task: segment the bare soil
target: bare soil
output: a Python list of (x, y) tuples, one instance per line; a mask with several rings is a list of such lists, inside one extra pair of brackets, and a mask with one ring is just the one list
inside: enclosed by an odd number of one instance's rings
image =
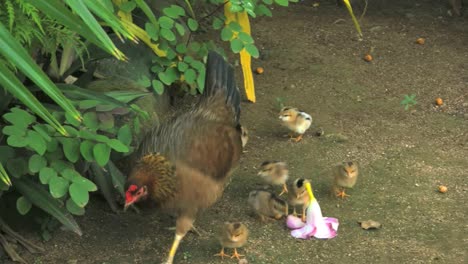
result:
[[(237, 263), (237, 260), (213, 257), (220, 249), (214, 235), (219, 225), (228, 220), (240, 220), (248, 226), (251, 232), (248, 245), (240, 251), (250, 263), (399, 263), (466, 263), (468, 243), (467, 206), (468, 145), (468, 18), (448, 16), (445, 1), (422, 1), (387, 1), (376, 8), (371, 6), (361, 22), (365, 40), (359, 41), (347, 11), (337, 7), (333, 1), (322, 1), (318, 7), (311, 6), (314, 1), (307, 1), (284, 8), (275, 7), (273, 18), (255, 19), (252, 24), (253, 35), (264, 56), (259, 60), (253, 60), (254, 67), (263, 66), (266, 73), (254, 76), (258, 103), (242, 103), (242, 122), (250, 129), (250, 140), (240, 166), (219, 202), (198, 217), (196, 225), (205, 231), (202, 237), (189, 233), (183, 241), (176, 256), (176, 263)], [(170, 217), (153, 210), (145, 210), (141, 213), (113, 214), (103, 200), (97, 198), (87, 210), (86, 216), (78, 219), (84, 233), (82, 237), (63, 231), (57, 231), (49, 242), (41, 242), (35, 233), (22, 232), (25, 236), (44, 246), (48, 253), (38, 256), (22, 254), (32, 263), (159, 263), (166, 257), (174, 232), (166, 229), (175, 223)], [(302, 177), (310, 179), (324, 215), (339, 218), (340, 224), (337, 237), (330, 240), (297, 240), (291, 237), (283, 221), (262, 224), (253, 217), (246, 203), (249, 192), (263, 184), (256, 174), (259, 163), (271, 159), (287, 161), (292, 179)], [(287, 105), (298, 107), (312, 115), (314, 122), (301, 143), (293, 143), (282, 137), (286, 132), (277, 122), (278, 100)], [(334, 164), (347, 160), (358, 161), (361, 173), (349, 199), (341, 200), (330, 195), (331, 169)], [(357, 221), (372, 219), (382, 223), (382, 229), (370, 231), (360, 229)], [(400, 103), (406, 94), (415, 94), (417, 103), (406, 111)], [(444, 194), (436, 192), (439, 185), (448, 186), (448, 192)], [(440, 96), (445, 103), (437, 108), (433, 100)], [(366, 62), (361, 58), (369, 52), (373, 57), (373, 62)], [(314, 133), (320, 126), (326, 134), (318, 138)], [(418, 37), (426, 38), (424, 46), (414, 43)]]

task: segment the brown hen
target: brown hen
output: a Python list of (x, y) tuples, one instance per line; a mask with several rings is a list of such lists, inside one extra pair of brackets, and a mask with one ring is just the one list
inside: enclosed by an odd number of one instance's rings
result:
[(174, 210), (177, 214), (175, 238), (169, 253), (166, 263), (172, 263), (180, 241), (192, 227), (198, 212), (213, 205), (222, 194), (225, 184), (238, 163), (242, 150), (242, 129), (239, 122), (240, 112), (240, 94), (235, 82), (234, 70), (220, 55), (211, 51), (208, 56), (206, 73), (205, 90), (199, 102), (190, 111), (183, 113), (153, 129), (145, 136), (136, 153), (136, 162), (127, 181), (126, 201), (125, 208), (138, 201), (147, 199), (161, 208)]

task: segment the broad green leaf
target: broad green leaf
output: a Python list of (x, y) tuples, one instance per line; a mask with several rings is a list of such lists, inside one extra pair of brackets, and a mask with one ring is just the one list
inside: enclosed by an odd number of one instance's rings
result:
[(69, 187), (69, 191), (71, 199), (80, 207), (85, 207), (89, 200), (89, 194), (87, 190), (82, 187), (83, 186), (77, 183), (72, 183)]
[(38, 133), (48, 142), (52, 141), (52, 139), (49, 134), (48, 130), (46, 126), (42, 124), (38, 124), (33, 126), (33, 129)]
[(235, 13), (243, 11), (245, 9), (242, 6), (234, 4), (232, 4), (230, 8), (230, 12), (233, 13)]
[(182, 72), (184, 72), (189, 68), (188, 64), (182, 61), (178, 62), (178, 70)]
[(132, 140), (132, 134), (130, 126), (127, 124), (125, 124), (125, 125), (119, 128), (117, 135), (117, 139), (123, 143), (128, 146), (131, 144)]
[(10, 146), (20, 148), (24, 147), (28, 145), (28, 141), (26, 137), (21, 136), (17, 135), (12, 135), (7, 138), (7, 144)]
[(231, 50), (235, 53), (239, 53), (244, 47), (244, 43), (239, 39), (233, 39), (230, 43)]
[(40, 170), (39, 174), (39, 178), (41, 183), (44, 184), (48, 184), (51, 178), (57, 177), (58, 176), (56, 171), (52, 168), (48, 167), (44, 167)]
[(87, 130), (84, 129), (79, 131), (79, 137), (85, 139), (106, 143), (109, 141), (109, 138), (103, 135), (99, 135), (94, 132), (91, 132)]
[(123, 197), (125, 193), (124, 187), (126, 179), (126, 178), (121, 172), (114, 164), (111, 160), (107, 165), (108, 171), (111, 177), (112, 177), (112, 181), (114, 186)]
[(105, 131), (110, 131), (113, 127), (114, 129), (114, 116), (109, 112), (98, 113), (98, 120), (100, 121), (99, 125), (99, 129)]
[(73, 169), (67, 168), (68, 169), (64, 169), (60, 174), (64, 178), (70, 181), (74, 181), (75, 179), (83, 177), (77, 171)]
[(71, 169), (74, 170), (74, 168), (72, 164), (68, 162), (61, 160), (52, 160), (50, 164), (51, 167), (58, 172), (62, 173), (61, 172), (67, 169)]
[(133, 11), (136, 7), (136, 3), (132, 1), (128, 1), (130, 2), (125, 2), (121, 4), (120, 3), (119, 9), (127, 13), (129, 13)]
[(189, 49), (193, 51), (194, 52), (198, 52), (200, 50), (201, 46), (199, 42), (193, 42), (189, 44)]
[(56, 152), (56, 151), (58, 147), (58, 140), (55, 138), (51, 138), (50, 142), (47, 142), (47, 151), (50, 152)]
[(19, 158), (10, 159), (5, 165), (8, 170), (9, 175), (10, 175), (14, 177), (19, 178), (29, 172), (28, 165), (25, 159), (21, 157)]
[(94, 144), (93, 142), (88, 140), (85, 140), (81, 142), (80, 147), (80, 152), (83, 157), (86, 161), (90, 162), (94, 161), (93, 150)]
[(21, 215), (25, 215), (29, 212), (32, 207), (32, 203), (26, 198), (23, 196), (22, 196), (18, 198), (16, 202), (16, 206), (18, 211)]
[(29, 130), (27, 134), (27, 138), (28, 146), (30, 147), (34, 150), (39, 154), (43, 156), (47, 149), (47, 143), (43, 137), (37, 132), (33, 130)]
[(78, 184), (83, 188), (89, 192), (92, 192), (97, 191), (98, 188), (97, 187), (93, 182), (88, 179), (84, 177), (80, 176), (81, 177), (74, 177), (72, 181), (74, 183)]
[(238, 38), (245, 44), (250, 44), (254, 43), (254, 41), (252, 37), (248, 34), (244, 32), (239, 32)]
[(43, 169), (47, 164), (47, 160), (43, 157), (37, 154), (33, 154), (29, 159), (28, 165), (29, 169), (32, 173), (36, 173)]
[(163, 9), (163, 13), (168, 16), (175, 19), (179, 18), (181, 16), (185, 16), (185, 10), (181, 7), (177, 5), (170, 5), (172, 6)]
[(30, 114), (26, 111), (22, 109), (16, 107), (11, 109), (11, 112), (4, 115), (3, 114), (3, 118), (15, 126), (19, 127), (20, 128), (26, 128), (31, 124), (36, 121), (36, 118), (32, 115)]
[(194, 83), (196, 79), (196, 73), (193, 69), (189, 69), (185, 71), (184, 74), (186, 82), (190, 84)]
[(262, 0), (264, 3), (269, 5), (273, 4), (273, 0)]
[(108, 163), (110, 156), (111, 149), (110, 148), (108, 145), (101, 143), (99, 143), (95, 145), (93, 149), (93, 153), (96, 161), (100, 166), (104, 166)]
[(84, 100), (79, 102), (79, 108), (85, 110), (95, 107), (100, 104), (102, 103), (96, 100)]
[(38, 184), (27, 178), (24, 178), (13, 181), (15, 188), (33, 204), (46, 212), (54, 217), (63, 224), (63, 225), (77, 234), (81, 236), (82, 233), (78, 225), (74, 220), (63, 207), (59, 200), (55, 199), (46, 191)]
[(8, 146), (4, 146), (0, 145), (0, 163), (6, 164), (6, 162), (10, 159), (15, 157), (16, 153), (14, 148)]
[(176, 46), (176, 51), (181, 54), (185, 54), (187, 51), (187, 47), (185, 43), (181, 43)]
[(198, 61), (194, 60), (196, 61), (192, 61), (190, 64), (191, 66), (199, 72), (203, 71), (205, 69), (205, 65), (202, 62)]
[(160, 32), (160, 34), (162, 29), (172, 29), (172, 28), (174, 25), (174, 20), (172, 18), (165, 16), (161, 16), (159, 19), (159, 24), (161, 28)]
[(59, 140), (62, 143), (63, 147), (63, 151), (65, 156), (69, 161), (74, 163), (78, 161), (80, 153), (80, 140), (76, 138), (63, 138)]
[(80, 126), (81, 122), (77, 120), (72, 116), (68, 113), (65, 113), (65, 118), (68, 123), (76, 127)]
[(262, 4), (260, 4), (256, 6), (255, 13), (258, 15), (264, 15), (270, 17), (272, 17), (272, 13), (270, 9), (266, 6)]
[(146, 23), (145, 26), (145, 30), (151, 38), (152, 40), (157, 41), (159, 38), (159, 31), (157, 27), (154, 24), (150, 23)]
[(289, 5), (289, 1), (287, 0), (274, 0), (278, 5), (287, 7)]
[(185, 34), (185, 27), (181, 24), (176, 22), (175, 25), (175, 27), (180, 36), (184, 36)]
[(215, 17), (213, 21), (213, 24), (212, 25), (215, 30), (218, 30), (222, 28), (224, 24), (224, 21), (216, 17)]
[(78, 137), (79, 133), (79, 131), (75, 129), (75, 128), (71, 126), (65, 125), (64, 127), (68, 134), (72, 137)]
[(187, 23), (189, 28), (191, 31), (195, 31), (197, 30), (199, 25), (197, 21), (191, 18), (188, 19), (188, 23)]
[(116, 139), (111, 139), (108, 143), (109, 146), (116, 151), (119, 152), (125, 153), (129, 151), (129, 148), (123, 143)]
[(236, 32), (241, 32), (242, 30), (242, 26), (237, 22), (233, 21), (231, 22), (226, 26), (229, 28), (233, 31)]
[(53, 198), (60, 198), (64, 196), (67, 192), (68, 191), (69, 181), (61, 177), (57, 176), (58, 177), (52, 177), (49, 182), (49, 191)]
[(197, 78), (197, 81), (198, 91), (202, 94), (204, 90), (205, 78), (206, 72), (204, 68), (203, 69), (203, 70), (199, 72), (199, 74)]
[(230, 28), (226, 27), (224, 27), (221, 32), (221, 39), (224, 41), (228, 41), (232, 38), (233, 34), (233, 32)]
[(99, 122), (97, 116), (95, 112), (88, 112), (83, 115), (83, 121), (86, 127), (93, 131), (96, 131), (99, 127)]
[(26, 130), (24, 127), (20, 127), (15, 125), (10, 125), (12, 126), (5, 126), (2, 130), (2, 131), (4, 135), (8, 135), (10, 136), (14, 135), (22, 137), (25, 136), (26, 132)]
[(170, 29), (162, 28), (160, 32), (161, 36), (165, 39), (169, 41), (174, 41), (176, 38), (174, 34)]
[(157, 80), (153, 80), (152, 83), (153, 90), (159, 95), (163, 94), (164, 90), (164, 86), (161, 81)]
[(252, 57), (257, 58), (259, 57), (259, 52), (257, 48), (254, 44), (249, 44), (245, 45), (245, 47), (246, 50)]
[[(30, 56), (26, 50), (22, 47), (0, 22), (0, 54), (4, 56), (7, 60), (11, 62), (36, 84), (52, 99), (67, 112), (73, 115), (76, 119), (80, 120), (81, 118), (80, 114), (72, 104), (52, 82)], [(0, 84), (1, 84), (14, 95), (16, 96), (29, 107), (32, 106), (30, 109), (42, 117), (46, 117), (45, 121), (50, 121), (51, 125), (56, 125), (59, 123), (54, 123), (46, 113), (48, 111), (38, 105), (40, 104), (29, 91), (24, 91), (22, 83), (21, 85), (15, 87), (19, 82), (3, 64), (0, 68)], [(60, 127), (57, 127), (60, 132)]]
[(67, 209), (71, 214), (80, 216), (85, 214), (85, 209), (81, 207), (78, 206), (72, 199), (73, 198), (68, 198), (66, 202), (66, 207)]

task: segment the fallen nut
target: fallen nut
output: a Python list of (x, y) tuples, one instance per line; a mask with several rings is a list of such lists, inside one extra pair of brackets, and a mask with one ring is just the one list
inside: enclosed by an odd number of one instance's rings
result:
[(379, 229), (381, 227), (381, 223), (378, 222), (373, 220), (368, 220), (366, 221), (361, 221), (357, 222), (362, 226), (360, 227), (366, 230), (371, 229)]

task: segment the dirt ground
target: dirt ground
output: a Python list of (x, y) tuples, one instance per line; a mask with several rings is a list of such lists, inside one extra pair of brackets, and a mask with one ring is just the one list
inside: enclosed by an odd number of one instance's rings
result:
[[(252, 31), (258, 45), (267, 56), (253, 62), (254, 66), (264, 66), (265, 74), (255, 76), (257, 104), (243, 103), (242, 121), (250, 130), (250, 140), (240, 166), (220, 201), (200, 216), (195, 223), (206, 232), (200, 237), (190, 233), (183, 241), (176, 256), (176, 263), (238, 263), (231, 259), (222, 260), (212, 256), (221, 249), (214, 236), (217, 226), (227, 220), (240, 220), (248, 226), (251, 232), (248, 245), (240, 251), (250, 263), (417, 263), (466, 263), (468, 243), (467, 206), (468, 145), (468, 19), (448, 17), (445, 1), (389, 1), (391, 5), (371, 6), (361, 22), (365, 40), (359, 42), (346, 9), (336, 7), (334, 1), (322, 1), (319, 7), (312, 7), (312, 1), (307, 0), (287, 8), (276, 7), (272, 17), (253, 20)], [(171, 218), (156, 211), (143, 211), (140, 215), (133, 213), (117, 215), (112, 213), (105, 202), (97, 199), (87, 211), (86, 216), (78, 219), (84, 234), (81, 238), (69, 232), (58, 231), (49, 242), (41, 243), (35, 233), (23, 234), (45, 247), (48, 253), (38, 256), (23, 254), (32, 263), (160, 263), (166, 255), (174, 233), (166, 228), (174, 224)], [(289, 163), (291, 179), (302, 177), (310, 179), (324, 215), (338, 218), (340, 222), (337, 238), (329, 240), (296, 240), (291, 237), (283, 221), (261, 224), (251, 214), (246, 202), (249, 191), (262, 186), (262, 181), (256, 174), (259, 163), (273, 159)], [(287, 132), (277, 122), (278, 101), (304, 110), (312, 115), (314, 123), (301, 143), (292, 143), (281, 136)], [(329, 195), (332, 165), (345, 160), (356, 160), (360, 166), (360, 175), (356, 187), (350, 191), (351, 197), (343, 201)], [(370, 219), (383, 223), (381, 230), (363, 231), (356, 221)], [(417, 104), (406, 111), (400, 103), (406, 94), (415, 94)], [(375, 59), (368, 64), (361, 58), (369, 51)], [(436, 108), (433, 101), (438, 97), (444, 98), (444, 105)], [(449, 192), (442, 194), (437, 192), (438, 185), (446, 185)], [(424, 45), (414, 44), (419, 36), (427, 39)], [(317, 137), (314, 132), (321, 126), (325, 136)]]

